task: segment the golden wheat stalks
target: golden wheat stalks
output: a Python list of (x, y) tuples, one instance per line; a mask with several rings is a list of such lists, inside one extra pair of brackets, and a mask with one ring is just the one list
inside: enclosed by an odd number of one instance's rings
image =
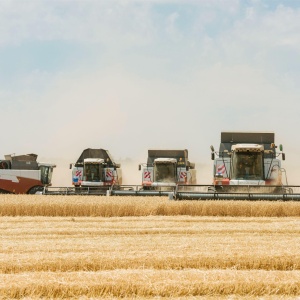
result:
[(169, 216), (183, 215), (198, 216), (219, 216), (274, 217), (300, 216), (300, 202), (284, 202), (280, 201), (276, 202), (261, 201), (257, 202), (245, 201), (171, 201), (165, 198), (159, 197), (127, 197), (115, 196), (111, 197), (99, 196), (52, 196), (30, 195), (0, 195), (0, 216), (88, 216), (116, 217), (160, 215)]
[(295, 296), (300, 294), (300, 286), (299, 281), (300, 275), (300, 271), (287, 272), (281, 271), (246, 271), (224, 270), (212, 270), (208, 271), (198, 270), (161, 270), (117, 270), (113, 271), (91, 272), (78, 272), (56, 273), (48, 272), (25, 273), (14, 275), (0, 275), (0, 296), (8, 298), (37, 297), (44, 298), (64, 298), (85, 296), (86, 297), (152, 297), (178, 297), (212, 295), (218, 296), (234, 295), (247, 296), (284, 295)]

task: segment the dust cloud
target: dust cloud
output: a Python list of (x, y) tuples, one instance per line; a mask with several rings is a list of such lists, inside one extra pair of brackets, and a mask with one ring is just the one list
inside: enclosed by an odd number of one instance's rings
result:
[(197, 172), (197, 184), (212, 184), (213, 180), (213, 163), (209, 164), (208, 162), (207, 164), (201, 163), (196, 163), (195, 166), (195, 168)]
[(71, 187), (72, 185), (72, 172), (69, 167), (71, 162), (69, 160), (61, 159), (53, 159), (49, 160), (46, 160), (52, 163), (56, 164), (56, 166), (53, 171), (52, 180), (52, 186), (55, 187)]
[(122, 177), (122, 181), (123, 185), (141, 185), (142, 181), (142, 171), (140, 171), (138, 170), (138, 166), (140, 162), (136, 161), (129, 160), (127, 161), (121, 161)]

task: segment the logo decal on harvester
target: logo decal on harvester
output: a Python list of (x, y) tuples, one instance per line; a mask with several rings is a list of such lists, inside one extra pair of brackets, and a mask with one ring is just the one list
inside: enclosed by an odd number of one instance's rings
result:
[(113, 177), (113, 171), (111, 170), (106, 170), (106, 177)]
[(75, 175), (77, 177), (81, 177), (82, 175), (82, 171), (80, 170), (76, 170)]
[(185, 179), (187, 177), (187, 173), (185, 172), (180, 172), (180, 179)]
[(217, 173), (224, 174), (225, 170), (225, 165), (223, 164), (224, 165), (219, 165), (217, 168)]
[(146, 171), (145, 170), (144, 175), (145, 180), (146, 178), (149, 179), (151, 178), (151, 172), (150, 171)]

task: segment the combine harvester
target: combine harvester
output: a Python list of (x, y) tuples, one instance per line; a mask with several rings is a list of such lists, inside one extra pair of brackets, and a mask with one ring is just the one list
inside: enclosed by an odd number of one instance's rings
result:
[(183, 185), (187, 187), (191, 184), (196, 184), (196, 175), (195, 164), (190, 162), (188, 159), (188, 149), (182, 150), (148, 150), (148, 155), (147, 164), (139, 164), (139, 171), (144, 166), (142, 178), (142, 182), (143, 190), (153, 190), (168, 191), (172, 190), (179, 184)]
[(122, 176), (121, 165), (116, 163), (113, 159), (108, 150), (100, 149), (91, 149), (89, 148), (84, 150), (78, 159), (76, 163), (70, 165), (70, 169), (72, 169), (72, 184), (74, 185), (76, 194), (106, 194), (106, 191), (111, 189), (112, 185), (119, 186), (122, 184)]
[(5, 159), (0, 161), (0, 193), (25, 194), (32, 194), (41, 193), (45, 187), (51, 186), (51, 182), (53, 170), (56, 166), (54, 164), (44, 163), (37, 163), (37, 154), (28, 154), (26, 155), (13, 156), (11, 155), (5, 155)]
[(214, 162), (213, 170), (214, 174), (213, 186), (194, 186), (194, 191), (190, 193), (181, 192), (180, 186), (174, 196), (177, 199), (213, 199), (260, 200), (300, 200), (299, 187), (295, 186), (293, 187), (288, 185), (285, 169), (281, 168), (281, 160), (277, 157), (281, 156), (284, 161), (286, 156), (282, 151), (282, 145), (278, 146), (280, 151), (276, 151), (275, 138), (274, 133), (268, 132), (222, 132), (219, 152), (215, 152), (214, 147), (211, 145), (211, 158)]
[(119, 189), (122, 184), (122, 175), (121, 166), (114, 161), (108, 150), (100, 149), (94, 149), (88, 148), (83, 151), (78, 159), (75, 163), (70, 164), (70, 168), (72, 171), (72, 183), (73, 187), (53, 187), (44, 189), (44, 194), (77, 194), (105, 195), (114, 185), (114, 189)]

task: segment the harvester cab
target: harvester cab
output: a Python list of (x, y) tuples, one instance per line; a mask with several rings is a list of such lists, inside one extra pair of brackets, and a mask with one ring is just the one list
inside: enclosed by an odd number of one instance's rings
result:
[(160, 182), (165, 183), (170, 183), (174, 185), (176, 184), (177, 178), (177, 160), (173, 158), (156, 158), (154, 161), (153, 165), (153, 169), (154, 181), (158, 183)]
[[(240, 132), (222, 132), (219, 152), (215, 152), (213, 147), (211, 146), (212, 153), (211, 157), (214, 161), (214, 184), (216, 187), (221, 186), (224, 191), (224, 186), (251, 185), (275, 185), (277, 186), (282, 185), (282, 175), (281, 160), (277, 158), (281, 154), (284, 161), (286, 155), (282, 152), (276, 153), (276, 147), (274, 143), (274, 133)], [(280, 151), (282, 151), (282, 145), (280, 145)], [(216, 154), (218, 157), (214, 158)]]
[(105, 181), (104, 170), (106, 165), (104, 159), (90, 158), (86, 158), (88, 159), (84, 159), (83, 176), (82, 186), (88, 183), (90, 184), (96, 182), (103, 182)]
[(75, 164), (71, 164), (70, 167), (72, 170), (72, 184), (76, 187), (101, 187), (105, 189), (109, 189), (113, 185), (122, 185), (122, 175), (121, 168), (120, 164), (115, 163), (110, 154), (108, 150), (100, 149), (89, 149), (84, 150), (79, 158)]
[(52, 181), (53, 170), (56, 166), (55, 164), (43, 163), (38, 163), (39, 170), (41, 171), (41, 181), (44, 186), (50, 186), (52, 185), (51, 181)]
[(165, 190), (171, 187), (174, 187), (178, 184), (186, 185), (191, 184), (196, 184), (196, 175), (195, 164), (188, 161), (188, 150), (148, 150), (148, 155), (147, 164), (139, 164), (139, 171), (144, 166), (142, 173), (142, 184), (144, 190)]

